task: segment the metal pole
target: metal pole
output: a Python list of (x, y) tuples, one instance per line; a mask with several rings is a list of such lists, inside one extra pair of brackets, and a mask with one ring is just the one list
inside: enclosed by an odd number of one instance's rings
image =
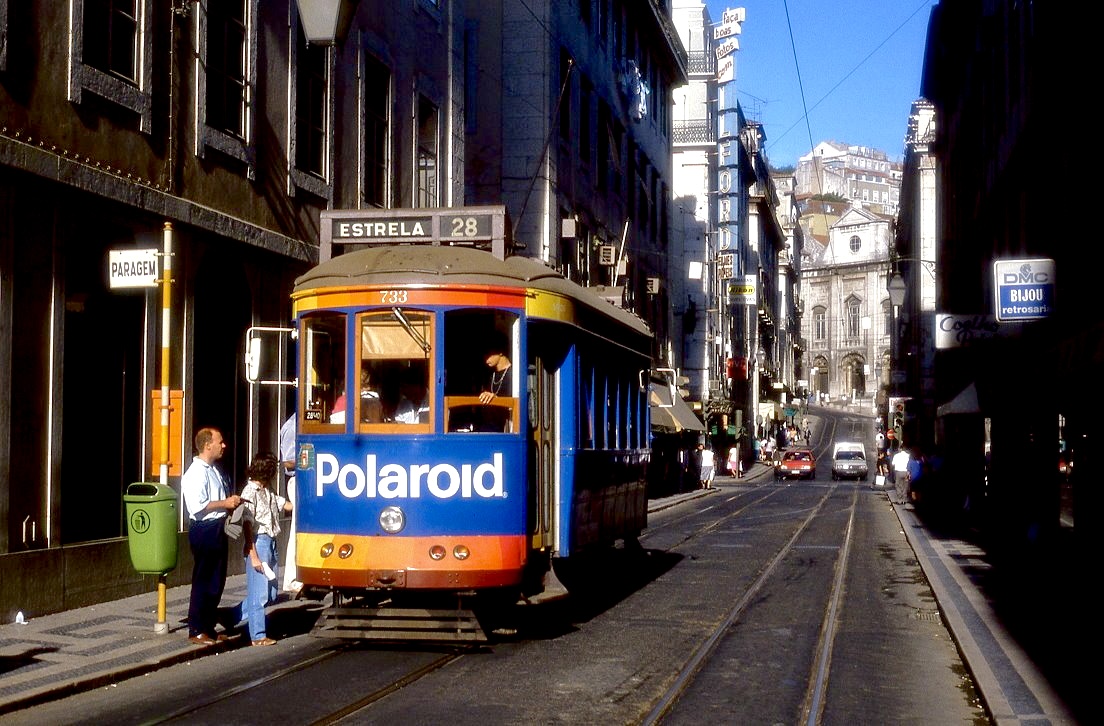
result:
[[(160, 470), (160, 484), (167, 486), (170, 461), (169, 447), (170, 443), (170, 326), (172, 267), (172, 234), (173, 230), (171, 222), (165, 222), (163, 233), (163, 260), (161, 285), (162, 297), (161, 344), (161, 361), (160, 446), (161, 455)], [(167, 573), (161, 573), (158, 578), (158, 598), (157, 621), (154, 627), (155, 633), (166, 635), (169, 631), (167, 621)]]

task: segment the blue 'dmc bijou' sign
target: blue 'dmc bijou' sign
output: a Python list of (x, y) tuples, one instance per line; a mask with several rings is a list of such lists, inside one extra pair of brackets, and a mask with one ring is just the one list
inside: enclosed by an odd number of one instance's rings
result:
[(1042, 319), (1048, 317), (1053, 310), (1055, 271), (1054, 261), (1050, 259), (1015, 259), (994, 261), (995, 316), (998, 322), (1010, 322)]

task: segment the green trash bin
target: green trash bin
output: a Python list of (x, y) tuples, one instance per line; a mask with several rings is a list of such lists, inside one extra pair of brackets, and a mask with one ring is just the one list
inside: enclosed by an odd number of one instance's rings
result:
[(131, 484), (124, 495), (126, 511), (129, 548), (132, 564), (140, 574), (164, 574), (176, 568), (178, 560), (177, 508), (178, 494), (171, 487), (157, 483), (140, 482)]

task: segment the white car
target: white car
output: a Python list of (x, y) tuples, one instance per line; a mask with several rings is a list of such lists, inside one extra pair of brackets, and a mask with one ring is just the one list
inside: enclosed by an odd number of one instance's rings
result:
[(845, 478), (868, 479), (869, 471), (864, 444), (857, 442), (837, 442), (833, 447), (831, 467), (833, 480)]

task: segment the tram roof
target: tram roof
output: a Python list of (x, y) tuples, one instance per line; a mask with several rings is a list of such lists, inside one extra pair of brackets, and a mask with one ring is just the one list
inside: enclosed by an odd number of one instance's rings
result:
[(469, 247), (441, 245), (391, 245), (363, 249), (338, 255), (318, 265), (296, 279), (294, 291), (298, 292), (328, 287), (352, 287), (364, 285), (427, 284), (486, 285), (533, 289), (564, 295), (648, 336), (652, 333), (639, 317), (611, 303), (590, 289), (572, 282), (539, 260), (523, 256), (511, 256), (501, 260), (488, 252)]

